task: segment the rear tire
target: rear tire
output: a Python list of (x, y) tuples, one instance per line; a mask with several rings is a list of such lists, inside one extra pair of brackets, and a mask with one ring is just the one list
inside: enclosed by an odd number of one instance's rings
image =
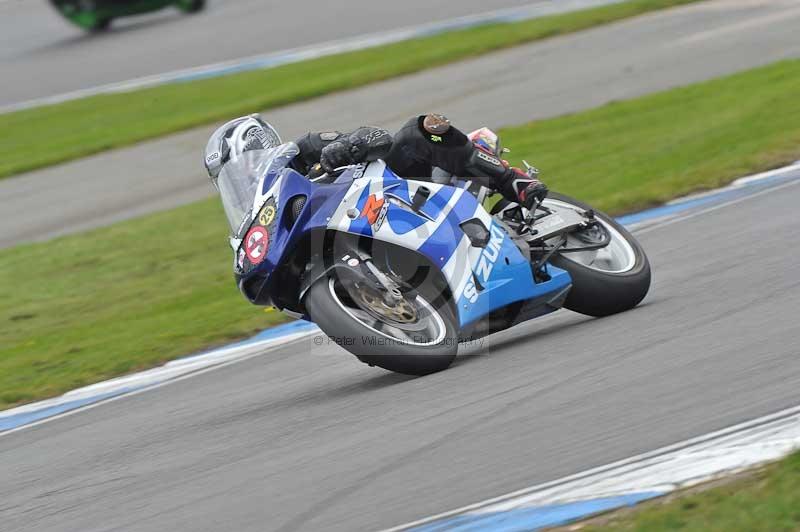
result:
[(353, 354), (361, 361), (371, 366), (376, 366), (395, 372), (409, 375), (422, 376), (447, 369), (456, 357), (458, 333), (451, 307), (446, 301), (437, 302), (435, 298), (427, 299), (423, 293), (419, 293), (442, 320), (444, 337), (434, 343), (423, 345), (393, 341), (391, 337), (375, 331), (348, 314), (336, 292), (336, 278), (324, 277), (315, 283), (309, 290), (305, 299), (305, 305), (308, 313), (314, 322), (335, 342)]
[[(597, 317), (606, 316), (626, 311), (638, 305), (648, 293), (651, 283), (651, 268), (645, 252), (633, 235), (614, 219), (601, 212), (594, 210), (595, 216), (605, 224), (611, 227), (631, 246), (635, 259), (631, 267), (623, 272), (608, 272), (589, 267), (569, 258), (570, 253), (557, 254), (550, 260), (553, 265), (570, 273), (573, 281), (573, 286), (565, 302), (565, 308), (584, 314)], [(591, 206), (564, 195), (552, 193), (547, 197), (570, 204), (585, 210), (593, 210)]]

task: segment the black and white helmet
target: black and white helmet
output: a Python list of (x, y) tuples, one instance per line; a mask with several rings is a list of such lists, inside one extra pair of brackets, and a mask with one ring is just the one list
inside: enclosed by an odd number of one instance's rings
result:
[(273, 148), (283, 144), (280, 136), (274, 127), (262, 120), (258, 114), (248, 116), (235, 119), (230, 121), (216, 130), (212, 135), (205, 150), (205, 166), (212, 181), (216, 186), (216, 181), (224, 165), (230, 161), (235, 160), (247, 151)]

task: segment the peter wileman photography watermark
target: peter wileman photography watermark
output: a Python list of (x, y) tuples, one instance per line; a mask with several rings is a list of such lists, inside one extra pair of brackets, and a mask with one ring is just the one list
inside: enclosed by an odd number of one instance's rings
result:
[[(401, 345), (408, 346), (419, 346), (426, 343), (428, 339), (424, 337), (414, 338), (413, 336), (404, 340), (374, 335), (370, 335), (357, 337), (339, 338), (331, 338), (323, 334), (317, 334), (312, 339), (313, 346), (328, 346), (335, 345), (344, 348), (358, 344), (360, 345), (373, 346), (377, 348)], [(467, 339), (445, 338), (438, 345), (452, 345), (457, 344), (463, 347), (471, 346), (480, 349), (484, 347), (484, 338), (476, 339)]]

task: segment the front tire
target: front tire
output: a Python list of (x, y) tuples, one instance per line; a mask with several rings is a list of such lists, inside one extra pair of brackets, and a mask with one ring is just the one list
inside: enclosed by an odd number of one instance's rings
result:
[[(305, 301), (307, 312), (315, 323), (336, 343), (349, 351), (364, 363), (399, 373), (418, 376), (434, 373), (448, 368), (456, 357), (458, 334), (452, 310), (448, 303), (422, 293), (413, 301), (407, 302), (417, 307), (416, 311), (404, 310), (409, 317), (413, 312), (419, 312), (419, 321), (423, 314), (432, 322), (419, 337), (402, 337), (391, 325), (381, 322), (373, 326), (369, 325), (371, 314), (362, 308), (365, 304), (358, 305), (335, 277), (325, 277), (316, 282), (308, 291)], [(398, 314), (398, 319), (402, 319), (402, 315)]]
[[(574, 282), (564, 306), (573, 311), (596, 317), (606, 316), (626, 311), (638, 305), (648, 293), (651, 283), (651, 268), (644, 250), (632, 234), (614, 219), (601, 212), (594, 210), (595, 216), (612, 236), (612, 242), (607, 249), (599, 251), (610, 256), (603, 261), (584, 252), (557, 254), (551, 259), (553, 265), (569, 272)], [(593, 209), (588, 205), (567, 196), (551, 192), (544, 204), (559, 206), (570, 205), (585, 211)]]

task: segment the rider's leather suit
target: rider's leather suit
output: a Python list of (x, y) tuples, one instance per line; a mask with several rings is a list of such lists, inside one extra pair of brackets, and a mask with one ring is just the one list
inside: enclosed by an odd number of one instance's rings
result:
[(471, 179), (479, 184), (498, 191), (511, 201), (526, 203), (526, 192), (546, 193), (546, 187), (520, 170), (510, 167), (503, 161), (476, 148), (466, 135), (448, 123), (438, 129), (429, 126), (431, 117), (446, 121), (437, 115), (425, 115), (412, 118), (393, 136), (385, 129), (363, 126), (349, 133), (333, 132), (310, 132), (296, 141), (301, 151), (292, 165), (300, 172), (306, 175), (327, 156), (332, 161), (328, 166), (336, 166), (383, 159), (396, 174), (406, 178), (429, 180), (436, 167), (452, 175)]

